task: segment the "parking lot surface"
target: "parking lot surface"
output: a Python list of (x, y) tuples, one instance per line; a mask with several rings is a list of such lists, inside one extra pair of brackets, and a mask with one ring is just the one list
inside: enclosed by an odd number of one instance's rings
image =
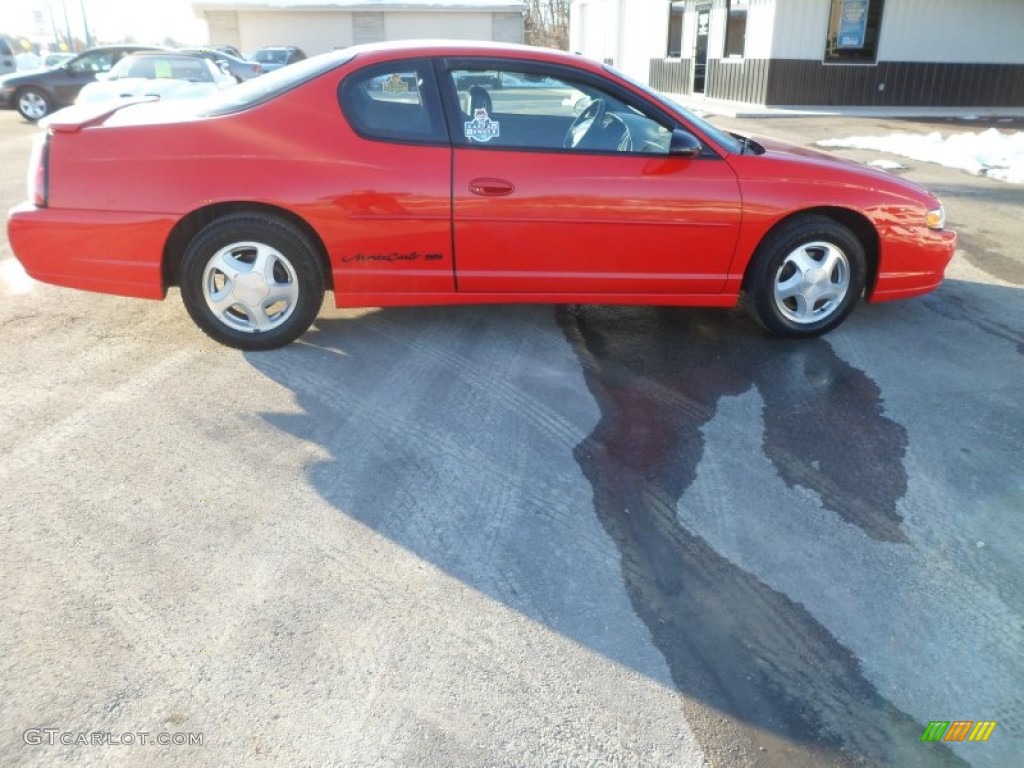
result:
[[(75, 292), (28, 280), (0, 238), (0, 535), (0, 765), (269, 765), (1008, 766), (1024, 755), (1024, 577), (1024, 407), (1024, 188), (905, 160), (905, 174), (941, 195), (962, 245), (940, 290), (924, 298), (857, 309), (840, 330), (804, 343), (769, 339), (740, 311), (579, 306), (467, 307), (337, 311), (328, 305), (303, 341), (276, 352), (246, 354), (214, 345), (191, 324), (175, 291), (162, 303)], [(715, 121), (721, 125), (804, 143), (874, 131), (977, 130), (975, 125), (825, 118)], [(0, 112), (0, 201), (5, 209), (21, 201), (32, 126)], [(921, 735), (933, 721), (997, 721), (987, 743), (927, 743)], [(852, 149), (842, 155), (868, 161), (878, 155)]]

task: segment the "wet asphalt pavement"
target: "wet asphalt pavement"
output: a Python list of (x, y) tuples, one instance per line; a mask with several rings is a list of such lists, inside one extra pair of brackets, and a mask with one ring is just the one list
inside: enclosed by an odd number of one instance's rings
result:
[[(579, 306), (469, 307), (337, 311), (327, 306), (303, 342), (273, 353), (244, 354), (214, 346), (191, 326), (175, 292), (162, 304), (65, 291), (19, 279), (0, 239), (0, 535), (5, 588), (0, 600), (0, 765), (273, 765), (1009, 766), (1023, 753), (1024, 542), (1024, 261), (1019, 252), (1024, 190), (910, 162), (907, 175), (941, 191), (964, 246), (940, 291), (922, 299), (859, 308), (840, 330), (802, 343), (769, 339), (740, 311)], [(30, 729), (203, 732), (203, 746), (136, 747), (25, 744)], [(803, 140), (892, 128), (877, 121), (831, 123), (757, 121), (758, 131)], [(931, 720), (998, 720), (988, 743), (947, 745), (920, 742)], [(0, 153), (8, 165), (24, 165), (31, 131), (10, 114), (0, 114)], [(0, 182), (2, 202), (14, 205), (23, 193), (21, 173)]]

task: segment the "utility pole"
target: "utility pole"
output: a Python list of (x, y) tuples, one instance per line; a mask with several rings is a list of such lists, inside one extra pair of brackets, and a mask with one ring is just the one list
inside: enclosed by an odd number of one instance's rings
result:
[(80, 6), (87, 49), (93, 47), (93, 40), (91, 36), (87, 20), (84, 0), (80, 0)]
[(64, 16), (67, 37), (69, 49), (74, 52), (77, 52), (74, 45), (67, 8), (66, 0), (61, 0)]
[(54, 42), (58, 51), (60, 50), (61, 36), (58, 30), (52, 7), (49, 0), (46, 0), (47, 15), (48, 15), (52, 31)]

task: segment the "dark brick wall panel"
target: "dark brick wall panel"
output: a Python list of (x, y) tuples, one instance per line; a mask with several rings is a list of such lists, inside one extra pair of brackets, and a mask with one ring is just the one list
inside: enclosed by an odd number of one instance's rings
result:
[(662, 92), (678, 94), (689, 94), (691, 90), (691, 59), (650, 59), (649, 80), (652, 87)]
[[(825, 64), (815, 61), (781, 59), (770, 61), (764, 100), (756, 102), (771, 105), (1008, 107), (1024, 107), (1024, 65), (911, 62), (881, 62), (874, 66)], [(880, 83), (886, 84), (884, 90), (877, 89)]]

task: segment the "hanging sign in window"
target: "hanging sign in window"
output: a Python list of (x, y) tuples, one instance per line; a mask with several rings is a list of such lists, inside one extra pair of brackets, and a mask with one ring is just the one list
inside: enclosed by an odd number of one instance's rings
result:
[(859, 49), (864, 47), (867, 22), (869, 0), (841, 0), (840, 17), (837, 46), (841, 49)]

